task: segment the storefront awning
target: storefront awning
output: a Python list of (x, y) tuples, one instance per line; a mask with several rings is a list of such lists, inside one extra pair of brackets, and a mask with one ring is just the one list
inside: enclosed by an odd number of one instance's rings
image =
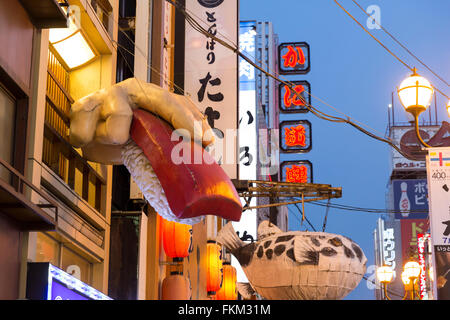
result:
[(34, 26), (41, 29), (48, 28), (63, 28), (67, 27), (67, 15), (62, 9), (58, 1), (56, 0), (19, 0), (22, 5), (27, 12)]
[[(0, 214), (4, 214), (17, 223), (19, 229), (26, 231), (34, 231), (55, 230), (58, 216), (58, 209), (57, 204), (24, 177), (7, 163), (0, 158), (0, 167), (3, 173), (0, 177)], [(37, 203), (31, 202), (26, 195), (25, 197), (25, 192), (36, 192)], [(6, 180), (5, 176), (10, 176)], [(10, 174), (4, 174), (5, 172)]]

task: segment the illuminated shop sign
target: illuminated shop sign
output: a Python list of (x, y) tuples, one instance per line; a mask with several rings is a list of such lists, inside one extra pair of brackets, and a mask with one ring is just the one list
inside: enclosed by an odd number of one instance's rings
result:
[(419, 263), (421, 271), (419, 278), (419, 288), (421, 299), (428, 298), (427, 293), (427, 287), (426, 283), (427, 279), (426, 274), (426, 254), (425, 249), (427, 241), (429, 237), (429, 234), (425, 234), (421, 233), (417, 235), (418, 258)]
[(392, 184), (393, 186), (394, 201), (395, 219), (426, 219), (428, 216), (428, 188), (426, 179), (406, 179), (404, 180), (393, 180)]
[(305, 113), (309, 111), (306, 106), (311, 104), (311, 95), (309, 94), (311, 91), (311, 86), (309, 82), (305, 81), (290, 81), (294, 85), (290, 88), (288, 85), (282, 84), (279, 85), (279, 101), (280, 111), (286, 113)]
[(306, 120), (298, 120), (294, 121), (285, 121), (280, 123), (280, 145), (283, 152), (294, 153), (306, 153), (310, 151), (312, 147), (311, 127), (311, 123)]
[(27, 289), (26, 298), (32, 300), (113, 300), (107, 296), (76, 278), (49, 263), (28, 263), (27, 278)]
[(279, 64), (279, 74), (307, 74), (310, 70), (310, 50), (309, 45), (305, 42), (292, 42), (290, 43), (283, 43), (278, 46)]
[[(235, 133), (238, 126), (238, 92), (237, 88), (239, 72), (237, 56), (234, 52), (219, 44), (213, 39), (204, 35), (187, 23), (185, 33), (185, 65), (184, 90), (208, 119), (208, 123), (215, 133), (217, 145), (234, 145), (238, 143)], [(234, 43), (238, 43), (238, 1), (234, 0), (225, 1), (215, 0), (203, 0), (199, 1), (186, 1), (186, 11), (197, 16), (200, 25), (208, 31), (211, 35), (226, 39)], [(237, 157), (235, 148), (224, 148), (222, 152), (214, 152), (214, 157), (231, 179), (237, 178), (238, 166), (236, 162)], [(250, 151), (243, 150), (241, 154), (247, 155)]]
[(391, 268), (394, 272), (394, 277), (395, 279), (396, 259), (395, 248), (395, 244), (394, 229), (392, 228), (388, 228), (384, 230), (383, 231), (383, 263)]
[(313, 179), (312, 162), (305, 160), (299, 161), (286, 161), (281, 163), (281, 167), (282, 181), (286, 182), (303, 183), (313, 183)]

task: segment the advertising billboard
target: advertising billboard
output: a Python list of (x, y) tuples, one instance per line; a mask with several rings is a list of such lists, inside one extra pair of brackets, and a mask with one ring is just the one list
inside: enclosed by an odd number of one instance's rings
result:
[(440, 148), (428, 148), (428, 154), (426, 158), (427, 173), (427, 177), (429, 188), (430, 216), (430, 230), (433, 249), (433, 254), (435, 265), (435, 273), (436, 285), (435, 292), (438, 300), (450, 300), (450, 147)]
[[(416, 137), (415, 129), (410, 126), (396, 126), (391, 128), (391, 132), (390, 137), (395, 144), (398, 145), (403, 152), (414, 155), (418, 151), (422, 149)], [(393, 148), (391, 149), (392, 155), (391, 157), (392, 161), (392, 170), (401, 171), (407, 171), (424, 170), (426, 169), (425, 158), (421, 161), (417, 161), (406, 158)], [(426, 141), (433, 137), (439, 129), (439, 126), (421, 126), (420, 131), (421, 137)]]
[(397, 180), (392, 180), (392, 184), (394, 201), (395, 219), (426, 219), (428, 216), (429, 205), (428, 204), (428, 185), (426, 179), (401, 179)]

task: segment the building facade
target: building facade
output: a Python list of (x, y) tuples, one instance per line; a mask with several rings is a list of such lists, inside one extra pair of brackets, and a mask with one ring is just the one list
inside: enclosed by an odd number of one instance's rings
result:
[[(72, 148), (68, 141), (69, 113), (71, 104), (77, 99), (115, 83), (116, 50), (113, 44), (117, 33), (118, 1), (43, 1), (39, 5), (29, 1), (1, 1), (2, 29), (11, 31), (3, 33), (5, 47), (1, 50), (2, 86), (2, 122), (9, 124), (2, 127), (8, 142), (2, 152), (2, 160), (13, 167), (17, 172), (8, 167), (2, 168), (2, 183), (14, 187), (29, 213), (10, 213), (18, 228), (3, 219), (1, 236), (8, 238), (8, 249), (19, 253), (6, 265), (15, 264), (15, 271), (1, 272), (9, 279), (2, 283), (2, 298), (11, 299), (26, 298), (27, 292), (27, 267), (28, 263), (49, 262), (100, 291), (107, 293), (109, 254), (110, 210), (112, 167), (90, 163), (83, 159), (79, 150)], [(2, 207), (24, 207), (23, 203), (12, 205), (7, 198), (2, 198)], [(2, 209), (2, 218), (12, 209)], [(63, 48), (71, 46), (73, 50), (69, 52)]]
[[(389, 137), (400, 147), (403, 152), (424, 159), (416, 161), (407, 158), (392, 148), (391, 153), (391, 171), (387, 185), (386, 208), (390, 211), (377, 221), (377, 227), (374, 231), (375, 262), (378, 267), (384, 265), (390, 266), (394, 272), (394, 279), (388, 286), (388, 296), (394, 300), (400, 300), (408, 296), (401, 278), (404, 264), (411, 260), (418, 262), (423, 271), (416, 288), (422, 299), (433, 299), (433, 271), (429, 216), (427, 177), (425, 161), (425, 153), (422, 151), (413, 126), (409, 123), (396, 122), (392, 119), (388, 127)], [(440, 123), (429, 123), (421, 125), (421, 136), (427, 141), (432, 141), (441, 128)], [(381, 288), (381, 284), (377, 283), (375, 294), (376, 299), (386, 299), (385, 294)]]

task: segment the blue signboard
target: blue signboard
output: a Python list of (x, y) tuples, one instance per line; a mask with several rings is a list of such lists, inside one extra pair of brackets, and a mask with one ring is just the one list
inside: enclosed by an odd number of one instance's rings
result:
[(395, 219), (426, 219), (428, 216), (428, 194), (427, 179), (412, 179), (406, 180), (393, 180), (392, 183), (394, 198)]
[(26, 298), (32, 300), (112, 300), (112, 299), (99, 291), (60, 269), (49, 263), (28, 263), (27, 278), (27, 289)]

